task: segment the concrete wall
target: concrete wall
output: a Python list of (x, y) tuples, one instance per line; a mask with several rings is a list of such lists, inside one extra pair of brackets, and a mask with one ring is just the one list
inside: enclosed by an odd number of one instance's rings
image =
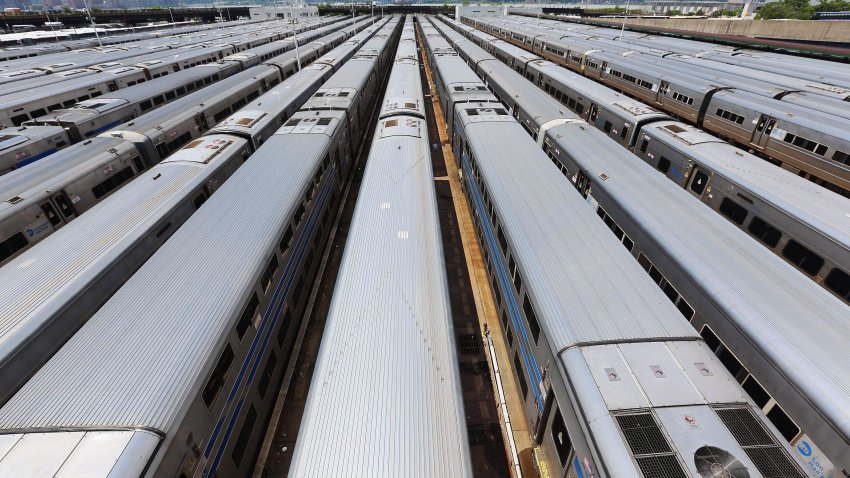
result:
[[(812, 41), (848, 43), (850, 39), (850, 21), (777, 20), (692, 19), (628, 19), (626, 25), (633, 25), (663, 28), (705, 33), (742, 36), (752, 38), (782, 39)], [(622, 19), (599, 19), (598, 22), (617, 26), (622, 25)]]

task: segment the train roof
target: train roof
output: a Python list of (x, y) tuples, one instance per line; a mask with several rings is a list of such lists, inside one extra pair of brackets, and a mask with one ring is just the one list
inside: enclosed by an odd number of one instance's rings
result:
[(638, 122), (648, 118), (666, 118), (668, 115), (639, 101), (586, 78), (558, 65), (545, 60), (530, 62), (528, 68), (543, 72), (548, 76), (563, 84), (568, 85), (580, 91), (582, 95), (590, 99), (595, 103), (616, 106), (611, 110), (629, 119), (629, 121)]
[[(681, 187), (657, 172), (596, 129), (582, 129), (574, 125), (565, 124), (553, 128), (549, 135), (557, 139), (552, 147), (564, 149), (596, 183), (604, 182), (606, 196), (622, 206), (629, 220), (661, 247), (682, 275), (699, 284), (709, 300), (731, 318), (741, 333), (786, 374), (802, 374), (793, 382), (801, 384), (803, 395), (831, 417), (846, 417), (850, 406), (850, 368), (846, 368), (846, 350), (850, 349), (850, 315), (845, 304), (717, 213), (706, 207)], [(567, 189), (573, 186), (564, 178), (562, 187)], [(837, 419), (834, 423), (850, 423), (845, 419)], [(582, 157), (595, 158), (591, 164)]]
[(55, 96), (61, 91), (72, 91), (81, 88), (88, 88), (100, 85), (105, 82), (113, 80), (117, 77), (125, 76), (128, 74), (144, 72), (142, 69), (134, 67), (123, 67), (113, 70), (109, 70), (91, 75), (70, 79), (54, 84), (50, 84), (15, 92), (0, 96), (0, 109), (12, 109), (18, 105)]
[(696, 339), (697, 333), (653, 283), (624, 247), (612, 238), (611, 232), (564, 179), (560, 172), (521, 127), (510, 118), (491, 121), (480, 115), (468, 116), (464, 110), (476, 105), (464, 105), (457, 117), (466, 125), (468, 143), (486, 180), (490, 200), (498, 211), (502, 229), (512, 247), (510, 253), (516, 255), (519, 269), (536, 307), (535, 311), (552, 349), (557, 353), (579, 343), (641, 340)]
[(209, 135), (184, 148), (114, 193), (114, 200), (99, 204), (10, 262), (11, 266), (0, 268), (0, 278), (20, 287), (0, 289), (0, 301), (5, 305), (0, 311), (0, 365), (5, 366), (19, 348), (48, 325), (47, 321), (60, 312), (72, 298), (84, 292), (85, 288), (102, 273), (105, 266), (125, 251), (126, 243), (136, 241), (171, 208), (175, 207), (183, 198), (175, 194), (189, 184), (202, 185), (209, 177), (199, 175), (203, 170), (216, 163), (215, 158), (225, 151), (237, 151), (246, 145), (248, 141), (232, 136)]
[[(365, 171), (325, 329), (290, 473), (294, 476), (332, 476), (355, 471), (371, 476), (472, 476), (447, 283), (445, 272), (425, 119), (404, 115), (379, 121)], [(395, 68), (390, 84), (399, 77)]]
[(850, 199), (846, 198), (739, 149), (697, 128), (674, 121), (661, 121), (645, 126), (643, 132), (649, 129), (660, 132), (653, 137), (707, 166), (717, 173), (728, 178), (745, 190), (757, 196), (785, 214), (798, 219), (804, 224), (811, 224), (820, 232), (850, 251)]
[[(24, 429), (31, 433), (42, 429), (59, 427), (71, 430), (131, 427), (152, 429), (167, 433), (166, 440), (175, 438), (170, 432), (189, 407), (190, 399), (203, 385), (255, 284), (245, 278), (258, 276), (268, 263), (268, 246), (274, 247), (289, 221), (268, 219), (270, 209), (280, 218), (289, 218), (302, 199), (329, 147), (330, 137), (320, 133), (275, 135), (243, 165), (174, 234), (40, 370), (0, 411), (0, 427), (6, 432)], [(279, 151), (290, 153), (283, 159)]]
[[(80, 168), (85, 168), (85, 164), (98, 158), (117, 157), (127, 154), (135, 154), (135, 148), (122, 140), (115, 138), (94, 138), (73, 145), (25, 167), (17, 169), (7, 174), (0, 176), (0, 201), (0, 216), (13, 204), (28, 200), (33, 196), (28, 193), (34, 188), (51, 190), (51, 184), (61, 181), (69, 174), (73, 175)], [(20, 200), (10, 201), (19, 196)]]

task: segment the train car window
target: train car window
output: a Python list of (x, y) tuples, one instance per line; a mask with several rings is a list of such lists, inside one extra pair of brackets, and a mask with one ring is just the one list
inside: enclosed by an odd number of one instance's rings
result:
[(299, 204), (294, 216), (294, 223), (299, 224), (305, 213), (305, 209), (304, 204)]
[(716, 336), (708, 325), (704, 325), (700, 332), (700, 333), (709, 349), (713, 352), (716, 353), (718, 349), (722, 344), (719, 338)]
[(97, 91), (92, 93), (91, 94), (91, 98), (93, 98), (101, 96), (103, 93), (99, 91)]
[(278, 262), (276, 256), (273, 254), (269, 261), (267, 266), (261, 279), (261, 283), (263, 291), (267, 291), (272, 282), (274, 276), (278, 269)]
[(277, 341), (279, 346), (283, 348), (284, 341), (288, 330), (288, 326), (292, 324), (292, 315), (290, 309), (287, 308), (283, 316), (283, 319), (280, 324), (277, 335)]
[(227, 343), (211, 375), (206, 384), (202, 393), (203, 400), (208, 409), (212, 406), (225, 382), (226, 376), (232, 364), (234, 357), (233, 351), (229, 343)]
[(647, 150), (649, 142), (649, 140), (648, 138), (644, 138), (642, 142), (640, 147), (640, 151), (641, 153), (645, 153)]
[(21, 232), (18, 232), (0, 242), (0, 261), (4, 261), (28, 245), (29, 243), (25, 235)]
[(134, 176), (134, 172), (130, 166), (127, 167), (107, 178), (91, 189), (96, 199), (100, 199)]
[(74, 105), (75, 104), (75, 100), (68, 100), (63, 103), (63, 107), (68, 108)]
[(724, 346), (720, 352), (717, 355), (721, 362), (733, 376), (736, 376), (743, 368), (742, 364), (738, 361), (736, 357)]
[(507, 329), (508, 327), (508, 321), (507, 316), (505, 310), (502, 310), (501, 317), (501, 321), (504, 328)]
[(626, 235), (625, 235), (622, 243), (627, 250), (631, 252), (633, 250), (634, 244), (632, 240)]
[(173, 91), (168, 91), (170, 92), (166, 92), (165, 95), (166, 100), (172, 100), (176, 98), (176, 93)]
[(23, 114), (12, 117), (11, 120), (14, 126), (19, 126), (24, 122), (30, 119), (28, 115), (24, 114)]
[(141, 110), (144, 111), (149, 110), (152, 106), (152, 104), (150, 100), (146, 100), (142, 102), (141, 101), (140, 106)]
[(693, 318), (694, 314), (694, 310), (681, 296), (677, 304), (676, 303), (677, 308), (684, 317), (689, 321)]
[(813, 276), (817, 274), (825, 262), (821, 257), (796, 241), (792, 239), (788, 241), (781, 254), (795, 264), (808, 274)]
[(63, 192), (54, 196), (53, 198), (57, 205), (60, 211), (65, 218), (69, 218), (73, 216), (75, 212), (71, 203), (67, 197)]
[(54, 104), (47, 107), (48, 111), (53, 111), (57, 110), (61, 108), (61, 105), (57, 103), (58, 104)]
[(747, 228), (750, 233), (755, 237), (766, 244), (771, 247), (775, 247), (778, 243), (782, 236), (782, 232), (757, 216), (754, 216)]
[(757, 381), (752, 375), (748, 375), (742, 384), (742, 387), (758, 406), (762, 409), (767, 403), (771, 397)]
[(252, 403), (247, 413), (241, 429), (231, 453), (231, 457), (237, 469), (241, 466), (241, 462), (244, 456), (248, 443), (250, 440), (257, 418), (257, 411)]
[(515, 369), (519, 378), (520, 387), (521, 387), (523, 399), (525, 400), (527, 398), (528, 390), (528, 386), (526, 380), (518, 354), (519, 353), (515, 353), (514, 359), (514, 363)]
[(270, 354), (259, 380), (258, 385), (258, 391), (261, 399), (264, 399), (274, 373), (274, 370), (277, 364), (277, 357), (273, 350), (271, 350)]
[(846, 301), (850, 301), (850, 275), (837, 267), (832, 269), (828, 275), (827, 275), (824, 284), (830, 289), (841, 297)]
[(160, 105), (164, 103), (165, 101), (162, 95), (159, 95), (153, 98), (154, 105)]
[(612, 128), (612, 123), (608, 122), (610, 121), (605, 121), (603, 128), (603, 129), (605, 133), (610, 133)]
[(531, 304), (528, 298), (528, 295), (526, 294), (523, 301), (523, 311), (525, 315), (533, 336), (535, 343), (537, 343), (539, 338), (540, 332), (540, 326), (535, 313)]
[(84, 95), (82, 96), (77, 98), (77, 100), (78, 102), (83, 101), (89, 99), (89, 97), (88, 95)]
[(791, 441), (796, 437), (800, 430), (797, 426), (777, 404), (767, 413), (767, 416), (776, 427), (786, 440)]
[(727, 197), (724, 197), (719, 208), (720, 212), (729, 219), (739, 225), (743, 224), (747, 216), (747, 211), (746, 209)]
[(523, 283), (521, 276), (521, 275), (518, 270), (514, 277), (514, 283), (517, 293), (520, 293)]
[(507, 244), (505, 236), (503, 231), (500, 225), (497, 225), (497, 236), (501, 249), (504, 254), (507, 254)]
[(40, 206), (45, 215), (50, 222), (54, 227), (61, 223), (61, 218), (56, 212), (52, 204), (49, 201), (44, 203)]
[(201, 193), (193, 200), (193, 204), (197, 211), (206, 201), (207, 199), (207, 195), (203, 193)]
[(47, 113), (45, 109), (39, 109), (35, 110), (30, 113), (33, 118), (37, 118), (43, 116)]
[(501, 290), (499, 286), (496, 281), (496, 277), (494, 275), (492, 286), (495, 298), (496, 307), (499, 307), (501, 303)]
[(833, 160), (841, 163), (850, 165), (850, 154), (840, 151), (835, 151), (832, 156)]
[(288, 248), (293, 237), (293, 228), (291, 224), (289, 224), (285, 232), (280, 241), (279, 245), (281, 253), (285, 254)]
[(576, 102), (575, 110), (577, 114), (581, 115), (582, 113), (583, 115), (584, 106), (583, 104)]
[(700, 169), (695, 169), (693, 177), (690, 184), (690, 189), (698, 195), (702, 195), (704, 191), (708, 181), (708, 175)]
[(259, 302), (256, 293), (253, 293), (239, 320), (236, 325), (236, 329), (237, 335), (240, 341), (243, 339), (249, 327), (257, 316), (259, 309)]
[(551, 430), (552, 438), (562, 467), (566, 465), (568, 459), (572, 448), (572, 444), (560, 410), (556, 408)]
[(507, 327), (506, 332), (506, 337), (509, 345), (509, 349), (513, 347), (513, 334), (511, 329)]
[(641, 266), (645, 271), (649, 272), (652, 267), (652, 263), (651, 262), (643, 253), (639, 253), (638, 257), (638, 261)]

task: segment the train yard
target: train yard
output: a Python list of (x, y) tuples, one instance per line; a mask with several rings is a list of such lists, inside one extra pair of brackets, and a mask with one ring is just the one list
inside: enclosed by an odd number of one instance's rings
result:
[(0, 476), (298, 477), (355, 476), (850, 478), (850, 280), (850, 70), (845, 64), (546, 19), (523, 17), (369, 16), (235, 22), (115, 36), (97, 48), (90, 41), (0, 51), (0, 319)]

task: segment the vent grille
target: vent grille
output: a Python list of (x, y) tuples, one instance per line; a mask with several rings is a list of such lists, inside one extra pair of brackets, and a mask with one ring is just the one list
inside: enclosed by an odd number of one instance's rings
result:
[(650, 413), (641, 413), (643, 414), (624, 415), (620, 415), (616, 417), (624, 435), (634, 455), (665, 453), (671, 452), (669, 444)]
[(649, 478), (688, 478), (680, 461), (669, 445), (666, 437), (657, 423), (654, 416), (649, 412), (632, 413), (615, 415), (624, 437), (644, 477)]
[(477, 334), (462, 334), (458, 336), (458, 343), (461, 355), (476, 355), (480, 354), (480, 349), (479, 345), (480, 341)]
[(652, 478), (688, 478), (676, 457), (672, 455), (658, 455), (639, 458), (636, 459), (641, 471), (645, 477)]
[(740, 407), (715, 408), (715, 411), (761, 474), (766, 478), (804, 478), (805, 476), (783, 448), (778, 444), (773, 436), (768, 433), (765, 427), (756, 417), (749, 408)]
[(320, 118), (317, 123), (317, 125), (320, 125), (325, 126), (330, 124), (331, 122), (331, 118)]

